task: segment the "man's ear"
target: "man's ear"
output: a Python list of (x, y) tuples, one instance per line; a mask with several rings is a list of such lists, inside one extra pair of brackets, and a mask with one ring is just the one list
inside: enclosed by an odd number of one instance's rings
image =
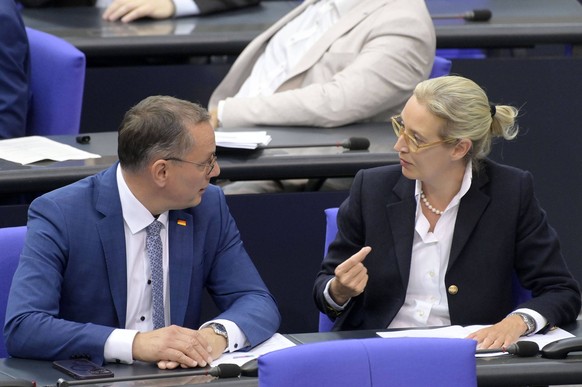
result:
[(157, 186), (161, 187), (165, 186), (168, 176), (168, 160), (158, 159), (154, 163), (150, 165), (149, 170), (152, 180)]
[(468, 139), (465, 138), (458, 141), (453, 150), (453, 151), (452, 155), (455, 160), (463, 159), (471, 149), (472, 147), (472, 142)]

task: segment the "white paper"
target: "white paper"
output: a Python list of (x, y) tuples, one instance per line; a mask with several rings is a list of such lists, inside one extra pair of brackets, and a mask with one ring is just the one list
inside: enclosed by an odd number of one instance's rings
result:
[(245, 363), (262, 355), (274, 351), (295, 346), (295, 343), (294, 343), (279, 333), (275, 333), (271, 338), (247, 352), (237, 352), (225, 353), (213, 362), (212, 362), (211, 366), (215, 366), (226, 363), (235, 364), (241, 366)]
[(99, 158), (102, 156), (80, 150), (74, 147), (40, 136), (29, 136), (10, 139), (0, 140), (0, 158), (24, 165), (44, 160), (64, 161), (65, 160), (80, 160), (92, 158)]
[[(489, 325), (473, 325), (471, 326), (449, 326), (440, 328), (428, 329), (416, 329), (385, 332), (377, 332), (378, 335), (385, 338), (402, 337), (429, 337), (452, 338), (465, 338), (470, 334)], [(531, 341), (536, 342), (541, 350), (546, 345), (557, 340), (565, 338), (575, 337), (574, 335), (560, 328), (555, 328), (544, 334), (537, 334), (520, 338), (518, 341)], [(488, 354), (479, 354), (478, 357), (486, 357), (491, 356), (508, 355), (504, 352)]]
[(223, 147), (245, 149), (256, 149), (259, 145), (264, 146), (268, 145), (272, 139), (270, 135), (265, 131), (230, 132), (225, 132), (217, 131), (215, 134), (216, 145)]

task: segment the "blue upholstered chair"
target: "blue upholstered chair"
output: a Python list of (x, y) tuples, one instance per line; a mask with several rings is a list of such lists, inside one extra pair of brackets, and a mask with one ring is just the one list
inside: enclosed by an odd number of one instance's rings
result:
[(429, 386), (434, 387), (469, 387), (477, 385), (475, 352), (477, 342), (467, 339), (426, 338), (373, 338), (369, 339), (338, 340), (300, 345), (268, 353), (259, 357), (259, 387), (307, 387), (311, 386), (350, 387), (388, 387), (392, 386), (423, 387)]
[(435, 54), (441, 57), (449, 59), (485, 59), (487, 55), (485, 50), (481, 49), (471, 48), (461, 48), (463, 49), (455, 48), (449, 48), (447, 49), (437, 49)]
[(449, 75), (452, 67), (452, 63), (451, 60), (445, 58), (440, 56), (435, 56), (433, 66), (429, 78), (434, 78), (442, 76)]
[[(5, 315), (8, 295), (14, 273), (18, 264), (19, 258), (24, 244), (27, 226), (21, 226), (19, 227), (12, 227), (0, 228), (0, 333), (3, 329), (5, 321)], [(0, 358), (7, 357), (7, 353), (3, 335), (1, 335), (0, 346)]]
[(29, 110), (26, 135), (44, 135), (75, 134), (79, 133), (86, 65), (86, 59), (84, 54), (72, 45), (64, 40), (53, 35), (26, 27), (30, 47), (31, 71), (30, 77), (31, 103)]
[[(330, 243), (335, 239), (337, 232), (337, 220), (336, 222), (338, 208), (331, 208), (325, 209), (326, 223), (326, 227), (324, 251), (324, 256), (326, 255)], [(512, 285), (514, 301), (514, 305), (518, 305), (531, 298), (531, 292), (523, 288), (519, 282), (517, 275), (513, 272), (512, 281)], [(325, 314), (320, 312), (319, 319), (319, 331), (324, 332), (331, 331), (334, 323)]]

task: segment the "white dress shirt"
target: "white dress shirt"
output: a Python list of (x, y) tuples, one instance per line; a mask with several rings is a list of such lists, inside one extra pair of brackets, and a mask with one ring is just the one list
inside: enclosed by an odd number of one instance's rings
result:
[(420, 198), (421, 182), (417, 180), (415, 195), (417, 203), (415, 229), (411, 259), (411, 266), (407, 291), (404, 304), (387, 328), (420, 327), (450, 325), (447, 292), (445, 285), (445, 276), (448, 265), (452, 241), (460, 200), (470, 188), (472, 176), (471, 163), (469, 162), (466, 167), (464, 177), (459, 191), (453, 198), (438, 220), (433, 231), (429, 231), (430, 225), (422, 211), (422, 202)]

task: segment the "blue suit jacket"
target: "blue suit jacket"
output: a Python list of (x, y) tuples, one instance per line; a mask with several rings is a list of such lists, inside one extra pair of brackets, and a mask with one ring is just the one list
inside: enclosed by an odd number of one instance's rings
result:
[(1, 48), (0, 54), (0, 139), (25, 136), (26, 122), (30, 95), (29, 90), (29, 68), (30, 64), (28, 40), (24, 25), (14, 0), (1, 0), (0, 5), (0, 44)]
[[(445, 287), (456, 285), (458, 293), (447, 293), (451, 323), (457, 325), (494, 324), (514, 310), (512, 291), (512, 276), (515, 271), (524, 288), (531, 290), (533, 298), (518, 306), (533, 309), (543, 315), (552, 326), (575, 320), (580, 310), (580, 289), (567, 268), (561, 252), (557, 235), (548, 224), (546, 216), (535, 198), (531, 173), (486, 161), (481, 172), (473, 175), (471, 187), (461, 200), (454, 231), (448, 267), (445, 276)], [(341, 206), (338, 213), (338, 235), (330, 247), (314, 286), (314, 297), (319, 308), (335, 319), (335, 314), (326, 308), (323, 291), (336, 266), (367, 245), (373, 248), (364, 261), (369, 277), (365, 292), (351, 300), (346, 309), (336, 320), (333, 330), (368, 329), (386, 328), (404, 303), (409, 277), (416, 214), (415, 181), (402, 176), (400, 165), (360, 171), (355, 178), (349, 197)]]
[[(116, 179), (116, 164), (104, 172), (44, 195), (30, 205), (27, 240), (13, 282), (8, 303), (5, 333), (8, 353), (17, 357), (44, 359), (64, 359), (74, 356), (89, 356), (96, 362), (102, 362), (104, 343), (114, 328), (124, 328), (126, 323), (127, 286), (124, 226)], [(279, 327), (280, 317), (275, 303), (243, 247), (237, 227), (228, 210), (223, 193), (218, 187), (209, 186), (203, 197), (201, 204), (193, 208), (169, 213), (169, 247), (171, 323), (194, 329), (200, 326), (201, 300), (205, 286), (221, 313), (216, 317), (233, 321), (241, 328), (253, 347), (269, 338)], [(178, 220), (186, 221), (186, 226), (178, 225)]]

